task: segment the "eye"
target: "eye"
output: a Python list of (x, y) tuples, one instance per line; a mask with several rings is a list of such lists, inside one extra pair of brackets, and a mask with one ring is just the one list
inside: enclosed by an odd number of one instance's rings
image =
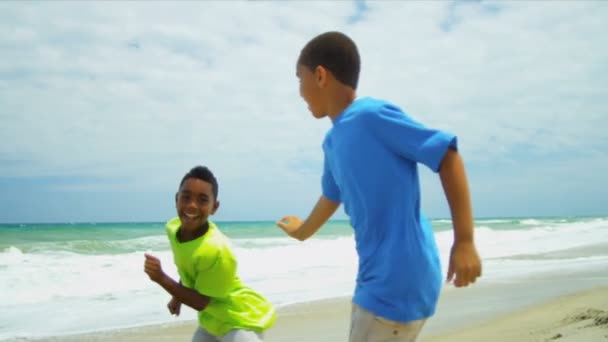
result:
[(208, 202), (208, 198), (203, 196), (202, 196), (198, 198), (198, 203), (201, 205), (203, 205), (207, 203)]

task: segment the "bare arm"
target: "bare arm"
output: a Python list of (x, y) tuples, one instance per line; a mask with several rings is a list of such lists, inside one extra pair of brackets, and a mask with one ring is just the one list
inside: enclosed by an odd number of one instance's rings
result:
[(177, 300), (182, 303), (192, 308), (197, 311), (203, 311), (209, 303), (211, 299), (210, 297), (203, 295), (196, 291), (192, 289), (185, 287), (179, 283), (175, 281), (170, 277), (165, 274), (158, 282), (163, 288)]
[(157, 283), (161, 286), (179, 302), (184, 304), (198, 311), (204, 310), (209, 303), (211, 299), (210, 297), (203, 295), (192, 289), (186, 287), (177, 282), (163, 272), (159, 259), (149, 254), (145, 254), (145, 261), (144, 268), (151, 280)]
[(322, 225), (326, 223), (329, 218), (333, 215), (340, 205), (340, 202), (334, 202), (323, 196), (321, 196), (306, 220), (302, 222), (297, 216), (287, 216), (278, 221), (277, 225), (285, 231), (288, 235), (301, 241), (308, 239), (318, 231)]
[(466, 286), (471, 283), (474, 283), (477, 277), (481, 276), (481, 262), (476, 250), (474, 242), (474, 227), (472, 210), (468, 184), (463, 160), (457, 151), (449, 149), (444, 158), (441, 164), (439, 173), (444, 191), (450, 208), (454, 232), (454, 242), (451, 252), (447, 278), (448, 282), (454, 279), (454, 283), (457, 287)]
[(473, 242), (473, 218), (469, 190), (464, 164), (460, 154), (454, 150), (449, 149), (444, 158), (441, 164), (439, 173), (444, 191), (450, 208), (454, 229), (454, 239), (455, 243), (464, 242)]

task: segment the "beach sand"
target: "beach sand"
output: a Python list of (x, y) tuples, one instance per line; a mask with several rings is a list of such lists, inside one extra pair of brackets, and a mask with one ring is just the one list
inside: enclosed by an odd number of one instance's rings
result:
[[(482, 285), (479, 290), (471, 289), (453, 289), (443, 296), (445, 314), (433, 317), (428, 323), (419, 339), (420, 342), (463, 341), (517, 341), (521, 342), (552, 341), (608, 341), (608, 287), (599, 287), (561, 295), (544, 301), (507, 312), (499, 308), (491, 310), (477, 310), (478, 315), (466, 310), (447, 309), (468, 302), (477, 305), (471, 298), (478, 298), (484, 289)], [(275, 326), (266, 332), (265, 341), (270, 342), (286, 341), (291, 342), (325, 341), (330, 342), (347, 341), (350, 310), (350, 302), (348, 298), (341, 298), (281, 307)], [(156, 341), (189, 341), (196, 326), (196, 322), (179, 323), (117, 330), (106, 332), (48, 338), (42, 341), (120, 341), (133, 342)], [(449, 315), (466, 316), (459, 320)], [(493, 306), (491, 299), (487, 305)], [(438, 312), (443, 308), (440, 304)]]
[(523, 342), (542, 341), (564, 341), (573, 342), (608, 341), (608, 288), (600, 288), (569, 295), (565, 295), (545, 303), (521, 310), (484, 322), (470, 326), (463, 326), (440, 335), (421, 339), (426, 342), (461, 341), (486, 341), (503, 342), (519, 341)]

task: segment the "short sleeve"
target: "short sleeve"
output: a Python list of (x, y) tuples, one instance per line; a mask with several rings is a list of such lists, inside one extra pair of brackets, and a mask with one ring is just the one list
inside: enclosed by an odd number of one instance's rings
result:
[[(209, 263), (205, 262), (206, 265), (199, 265), (205, 269), (199, 269), (195, 281), (194, 288), (200, 293), (207, 296), (215, 298), (223, 298), (227, 297), (231, 290), (236, 276), (237, 265), (236, 260), (231, 253), (218, 251), (218, 252), (214, 260), (209, 260)], [(205, 267), (207, 265), (211, 266)]]
[(451, 134), (434, 129), (428, 128), (412, 119), (397, 107), (393, 105), (386, 104), (377, 111), (367, 115), (367, 123), (375, 136), (383, 142), (392, 152), (405, 158), (411, 160), (424, 164), (437, 173), (448, 148), (457, 149), (457, 137)]
[(326, 155), (324, 161), (324, 168), (322, 178), (322, 190), (323, 196), (334, 202), (341, 202), (340, 197), (340, 191), (336, 183), (328, 162)]

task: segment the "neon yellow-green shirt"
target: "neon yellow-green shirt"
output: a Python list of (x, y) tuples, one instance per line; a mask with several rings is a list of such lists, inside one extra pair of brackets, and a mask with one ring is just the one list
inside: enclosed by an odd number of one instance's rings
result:
[(243, 285), (237, 274), (237, 261), (231, 250), (228, 238), (222, 234), (215, 224), (209, 221), (209, 229), (204, 235), (194, 240), (182, 243), (177, 240), (177, 233), (181, 225), (181, 220), (177, 217), (169, 221), (166, 226), (166, 230), (182, 285), (211, 298), (210, 302), (204, 310), (198, 312), (198, 317), (201, 327), (213, 335), (221, 336), (233, 329), (243, 329), (255, 331), (262, 331), (268, 328), (274, 323), (276, 316), (275, 309), (271, 303), (262, 296), (247, 286)]

